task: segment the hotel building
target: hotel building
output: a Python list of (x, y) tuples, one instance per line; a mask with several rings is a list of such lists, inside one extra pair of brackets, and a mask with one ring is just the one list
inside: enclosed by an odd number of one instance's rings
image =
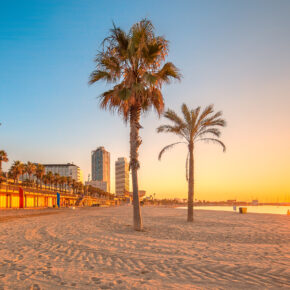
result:
[(129, 192), (129, 164), (126, 158), (122, 157), (115, 161), (115, 189), (116, 195), (124, 195), (124, 194)]
[(53, 174), (57, 173), (61, 176), (65, 176), (66, 177), (70, 176), (70, 177), (78, 182), (82, 182), (83, 184), (83, 174), (79, 166), (69, 163), (65, 164), (44, 164), (45, 169), (45, 173), (52, 172)]
[(91, 158), (92, 171), (91, 177), (92, 175), (92, 181), (98, 181), (105, 182), (106, 184), (106, 191), (102, 187), (101, 189), (105, 191), (110, 193), (110, 152), (106, 151), (104, 147), (98, 147), (96, 150), (92, 151)]

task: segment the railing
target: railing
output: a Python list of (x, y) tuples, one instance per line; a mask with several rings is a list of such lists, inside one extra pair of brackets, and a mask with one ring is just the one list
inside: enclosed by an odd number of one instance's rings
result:
[[(36, 188), (25, 186), (19, 185), (3, 184), (4, 183), (0, 184), (0, 191), (9, 192), (13, 192), (18, 193), (20, 187), (23, 188), (24, 194), (28, 194), (30, 193), (37, 194), (56, 195), (58, 191), (54, 190), (40, 189), (42, 188)], [(69, 193), (70, 192), (60, 192), (61, 195), (66, 196), (78, 198), (78, 195)]]

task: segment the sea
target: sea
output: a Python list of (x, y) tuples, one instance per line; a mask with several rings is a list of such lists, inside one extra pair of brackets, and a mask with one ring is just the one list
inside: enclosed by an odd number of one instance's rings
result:
[[(274, 214), (287, 215), (287, 211), (289, 210), (290, 212), (290, 206), (272, 206), (266, 205), (254, 206), (248, 205), (250, 206), (242, 206), (247, 208), (247, 212), (250, 213), (257, 213), (270, 214)], [(201, 210), (207, 210), (222, 211), (235, 212), (233, 206), (195, 206), (194, 209)], [(239, 212), (239, 208), (240, 206), (236, 206), (236, 210), (237, 214)], [(187, 207), (178, 207), (178, 209), (187, 209)]]

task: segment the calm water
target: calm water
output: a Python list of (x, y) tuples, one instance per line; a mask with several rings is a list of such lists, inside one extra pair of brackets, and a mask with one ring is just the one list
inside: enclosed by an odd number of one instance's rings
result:
[[(286, 215), (289, 208), (290, 211), (290, 207), (288, 206), (244, 206), (242, 207), (247, 207), (247, 212), (250, 213), (258, 213), (277, 214), (281, 214)], [(193, 208), (195, 209), (204, 210), (226, 211), (234, 212), (233, 207), (234, 206), (197, 206)], [(180, 207), (177, 209), (188, 209), (185, 207)], [(235, 207), (237, 208), (236, 212), (238, 213), (239, 209), (239, 206)]]

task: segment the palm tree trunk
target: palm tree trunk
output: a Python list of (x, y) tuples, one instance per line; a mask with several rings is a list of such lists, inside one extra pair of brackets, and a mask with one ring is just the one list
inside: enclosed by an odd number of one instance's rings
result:
[(190, 143), (188, 147), (189, 149), (189, 171), (188, 190), (188, 215), (187, 220), (188, 222), (192, 222), (194, 221), (193, 210), (194, 189), (194, 157), (193, 152), (194, 148), (193, 147), (193, 143)]
[(140, 232), (143, 228), (140, 205), (138, 185), (138, 172), (139, 167), (138, 154), (138, 149), (141, 144), (141, 141), (139, 135), (140, 124), (139, 124), (141, 108), (133, 107), (130, 111), (130, 167), (132, 171), (133, 198), (133, 219), (134, 229)]

